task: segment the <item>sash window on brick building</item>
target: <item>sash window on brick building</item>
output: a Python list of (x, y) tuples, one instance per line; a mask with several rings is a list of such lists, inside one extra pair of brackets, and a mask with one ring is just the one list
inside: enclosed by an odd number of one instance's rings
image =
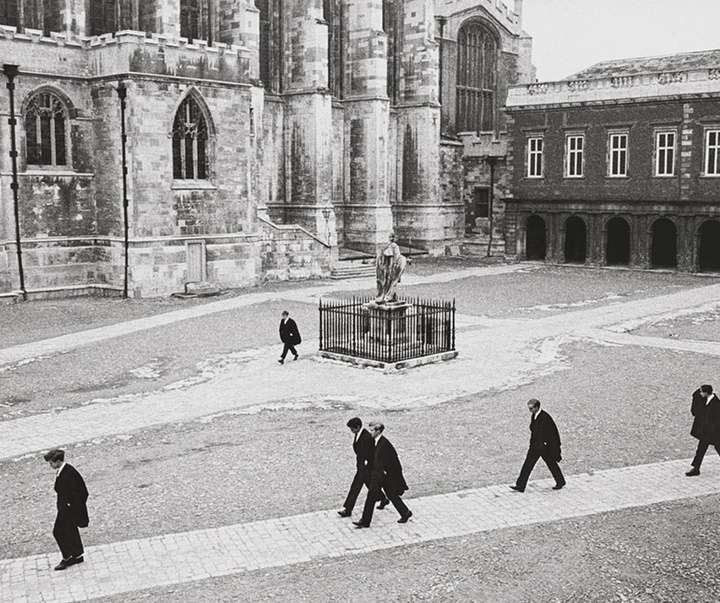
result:
[(208, 135), (207, 122), (197, 101), (191, 96), (187, 96), (182, 102), (175, 116), (172, 133), (173, 155), (173, 178), (178, 179), (208, 179), (207, 153)]
[(675, 132), (669, 131), (663, 132), (656, 132), (656, 159), (655, 176), (673, 176), (675, 169)]
[(479, 23), (472, 23), (463, 27), (458, 35), (457, 48), (456, 115), (456, 131), (492, 131), (495, 124), (495, 106), (498, 45), (495, 36)]
[(542, 137), (532, 137), (527, 139), (527, 178), (543, 178), (543, 145), (544, 141)]
[(628, 133), (610, 133), (608, 141), (608, 176), (613, 177), (626, 177), (628, 166)]
[(583, 177), (584, 161), (584, 135), (570, 135), (566, 137), (566, 150), (565, 173), (565, 177), (576, 178)]
[(705, 175), (714, 176), (720, 176), (720, 129), (706, 130), (705, 159)]
[(42, 92), (33, 96), (28, 103), (24, 116), (26, 136), (27, 158), (27, 164), (32, 165), (62, 166), (67, 165), (66, 137), (67, 117), (67, 111), (62, 101), (55, 95), (49, 92)]

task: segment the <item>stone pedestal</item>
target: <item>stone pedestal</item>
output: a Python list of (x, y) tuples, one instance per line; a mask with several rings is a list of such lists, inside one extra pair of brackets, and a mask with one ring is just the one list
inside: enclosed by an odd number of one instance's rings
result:
[(391, 346), (407, 338), (407, 327), (406, 314), (412, 304), (402, 301), (379, 303), (372, 301), (363, 305), (363, 310), (366, 315), (365, 331), (367, 336), (382, 345)]

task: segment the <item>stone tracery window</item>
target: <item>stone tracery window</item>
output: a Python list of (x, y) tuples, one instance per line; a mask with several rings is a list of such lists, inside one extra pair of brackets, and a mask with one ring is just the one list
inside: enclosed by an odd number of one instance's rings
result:
[(196, 40), (206, 40), (210, 46), (213, 38), (212, 34), (210, 4), (209, 0), (180, 0), (180, 36), (187, 38), (189, 43), (193, 43)]
[(328, 25), (328, 87), (332, 95), (338, 98), (342, 98), (343, 92), (344, 53), (343, 42), (342, 13), (343, 3), (339, 0), (323, 0), (323, 17)]
[(92, 0), (90, 8), (90, 35), (100, 35), (106, 33), (114, 33), (117, 29), (117, 19), (116, 6), (117, 4), (115, 0)]
[(172, 133), (173, 159), (173, 178), (178, 179), (208, 179), (208, 162), (207, 151), (209, 138), (208, 133), (207, 121), (196, 99), (189, 95), (181, 103), (175, 116)]
[(282, 52), (282, 37), (281, 16), (282, 4), (277, 0), (255, 0), (255, 6), (259, 11), (260, 30), (259, 35), (259, 77), (267, 92), (282, 92), (282, 66), (281, 62)]
[(25, 110), (24, 118), (26, 135), (27, 163), (30, 165), (67, 166), (66, 132), (67, 122), (67, 109), (59, 97), (51, 92), (46, 91), (35, 94), (29, 101)]
[(496, 73), (497, 69), (498, 44), (494, 35), (480, 23), (474, 22), (463, 27), (458, 36), (457, 48), (458, 50), (456, 92), (456, 126), (458, 131), (491, 131), (495, 125)]
[(20, 25), (18, 5), (18, 0), (3, 0), (0, 4), (0, 24), (17, 27)]
[(383, 19), (383, 29), (387, 36), (387, 94), (393, 104), (399, 100), (399, 89), (401, 37), (402, 19), (402, 4), (398, 5), (394, 0), (384, 0), (382, 17)]

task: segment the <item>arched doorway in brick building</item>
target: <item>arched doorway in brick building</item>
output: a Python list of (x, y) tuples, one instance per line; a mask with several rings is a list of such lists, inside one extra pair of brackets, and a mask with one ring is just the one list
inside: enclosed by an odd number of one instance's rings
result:
[(713, 272), (720, 272), (720, 223), (716, 220), (708, 220), (701, 225), (699, 232), (698, 267), (700, 271)]
[(626, 220), (620, 217), (613, 217), (607, 222), (606, 261), (606, 265), (629, 265), (630, 257), (630, 227)]
[(565, 233), (564, 256), (565, 262), (570, 263), (584, 263), (586, 259), (586, 224), (582, 219), (576, 216), (572, 216), (565, 221)]
[(650, 266), (654, 268), (677, 268), (677, 227), (672, 221), (666, 218), (659, 218), (652, 224), (651, 233)]
[(527, 219), (526, 228), (526, 258), (529, 260), (545, 260), (546, 256), (546, 225), (544, 220), (540, 216), (532, 215)]

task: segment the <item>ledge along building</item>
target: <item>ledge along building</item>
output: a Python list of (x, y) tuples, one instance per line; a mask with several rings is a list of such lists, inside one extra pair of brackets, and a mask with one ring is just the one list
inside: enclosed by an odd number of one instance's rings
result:
[(129, 0), (118, 2), (103, 0), (7, 0), (0, 6), (0, 47), (7, 89), (0, 97), (0, 297), (98, 292), (143, 297), (169, 295), (191, 281), (226, 288), (253, 285), (268, 279), (327, 277), (350, 252), (373, 254), (394, 229), (401, 244), (435, 255), (461, 250), (502, 253), (502, 199), (506, 195), (504, 102), (509, 85), (534, 81), (530, 40), (521, 27), (522, 0), (511, 10), (498, 0)]
[(720, 50), (602, 62), (562, 81), (516, 86), (509, 91), (507, 106), (513, 197), (506, 200), (505, 236), (507, 253), (522, 259), (597, 265), (673, 269), (684, 271), (720, 271)]

